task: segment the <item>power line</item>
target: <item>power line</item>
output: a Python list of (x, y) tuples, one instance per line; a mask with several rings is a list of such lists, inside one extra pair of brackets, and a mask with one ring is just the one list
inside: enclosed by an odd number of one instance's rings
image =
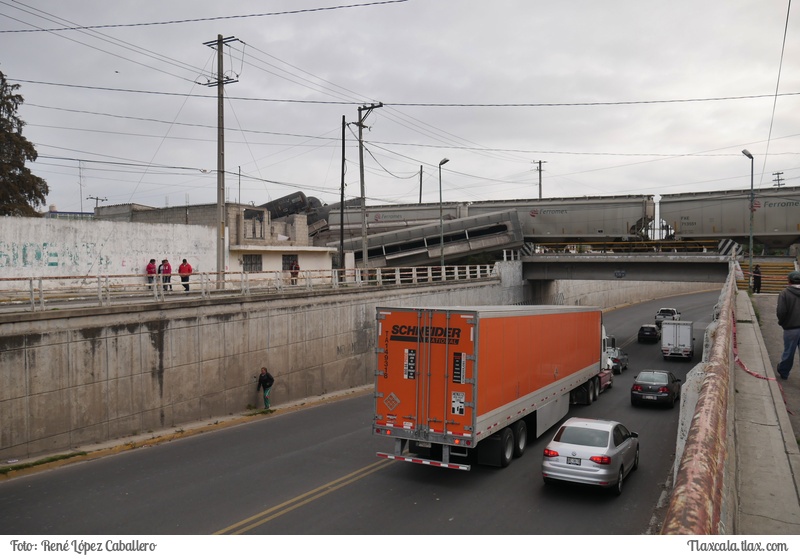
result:
[(402, 3), (409, 0), (385, 0), (376, 2), (315, 8), (311, 8), (280, 12), (259, 13), (242, 15), (226, 16), (221, 16), (152, 22), (117, 24), (104, 24), (98, 25), (66, 27), (50, 29), (16, 30), (0, 30), (0, 34), (13, 33), (48, 32), (103, 29), (115, 28), (171, 25), (202, 22), (266, 17), (328, 11)]

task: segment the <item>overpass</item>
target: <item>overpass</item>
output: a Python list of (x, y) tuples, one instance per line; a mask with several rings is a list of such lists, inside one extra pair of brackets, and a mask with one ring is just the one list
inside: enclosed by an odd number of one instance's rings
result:
[[(187, 297), (90, 308), (16, 312), (0, 315), (0, 354), (3, 391), (0, 395), (0, 458), (31, 458), (88, 443), (171, 428), (194, 421), (240, 413), (252, 397), (252, 375), (262, 363), (285, 373), (272, 398), (278, 404), (371, 384), (375, 306), (511, 304), (538, 297), (559, 297), (566, 302), (606, 307), (686, 292), (686, 282), (641, 281), (632, 278), (593, 282), (589, 291), (583, 278), (530, 282), (522, 277), (527, 261), (498, 262), (493, 275), (473, 278), (444, 273), (453, 280), (418, 284), (394, 281), (310, 292), (300, 287), (266, 295), (235, 293), (225, 298)], [(739, 487), (746, 482), (735, 463), (734, 405), (739, 401), (732, 380), (735, 372), (736, 308), (749, 305), (746, 295), (737, 292), (733, 274), (729, 272), (722, 289), (716, 322), (707, 331), (703, 363), (696, 367), (681, 412), (684, 423), (676, 470), (676, 485), (663, 532), (673, 534), (715, 534), (738, 533)], [(767, 449), (755, 459), (758, 464), (792, 458), (797, 468), (797, 441), (783, 437), (788, 447)], [(692, 285), (719, 289), (719, 282)], [(751, 351), (758, 353), (758, 338)]]

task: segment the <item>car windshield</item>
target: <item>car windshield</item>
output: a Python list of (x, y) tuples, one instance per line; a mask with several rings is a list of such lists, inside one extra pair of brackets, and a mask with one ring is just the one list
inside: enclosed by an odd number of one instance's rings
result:
[(602, 447), (606, 447), (608, 444), (609, 433), (606, 431), (584, 427), (568, 426), (563, 426), (554, 439), (558, 442), (585, 446)]
[(660, 384), (667, 384), (667, 374), (662, 372), (643, 372), (638, 375), (637, 380), (638, 382)]

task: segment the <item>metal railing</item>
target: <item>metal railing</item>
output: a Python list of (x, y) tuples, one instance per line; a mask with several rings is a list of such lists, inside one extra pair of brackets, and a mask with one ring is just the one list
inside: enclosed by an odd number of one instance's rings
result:
[(430, 284), (442, 282), (459, 282), (500, 277), (494, 265), (466, 265), (462, 266), (444, 266), (351, 269), (247, 272), (227, 272), (219, 279), (216, 273), (193, 273), (188, 284), (181, 283), (179, 274), (152, 276), (152, 283), (148, 282), (149, 277), (140, 275), (48, 276), (33, 278), (0, 278), (0, 312), (15, 312), (52, 310), (65, 306), (75, 307), (104, 306), (132, 303), (162, 302), (179, 297), (210, 298), (260, 294), (329, 291), (351, 288), (359, 289)]

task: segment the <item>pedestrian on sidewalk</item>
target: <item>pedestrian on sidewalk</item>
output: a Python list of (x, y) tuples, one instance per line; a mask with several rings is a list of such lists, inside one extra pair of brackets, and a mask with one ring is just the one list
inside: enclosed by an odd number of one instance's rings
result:
[(800, 343), (800, 272), (794, 271), (788, 274), (789, 285), (779, 294), (776, 312), (779, 324), (783, 329), (784, 350), (777, 368), (777, 372), (782, 379), (787, 380), (793, 365), (795, 353)]
[(163, 289), (166, 293), (167, 290), (172, 291), (171, 278), (172, 273), (172, 269), (168, 259), (163, 259), (161, 264), (158, 268), (158, 272), (162, 278)]
[(258, 380), (256, 391), (263, 390), (263, 398), (265, 409), (266, 410), (270, 409), (269, 398), (269, 394), (274, 383), (274, 378), (268, 371), (266, 367), (262, 367)]
[(146, 267), (146, 270), (148, 289), (152, 290), (155, 279), (155, 277), (158, 272), (157, 270), (156, 259), (152, 257)]
[(178, 271), (182, 285), (183, 285), (185, 292), (188, 292), (190, 288), (189, 285), (190, 276), (192, 272), (192, 266), (188, 263), (187, 259), (183, 259), (181, 264), (179, 266)]
[(756, 265), (753, 270), (752, 276), (753, 280), (753, 293), (757, 294), (761, 292), (762, 275), (761, 270), (759, 265)]

